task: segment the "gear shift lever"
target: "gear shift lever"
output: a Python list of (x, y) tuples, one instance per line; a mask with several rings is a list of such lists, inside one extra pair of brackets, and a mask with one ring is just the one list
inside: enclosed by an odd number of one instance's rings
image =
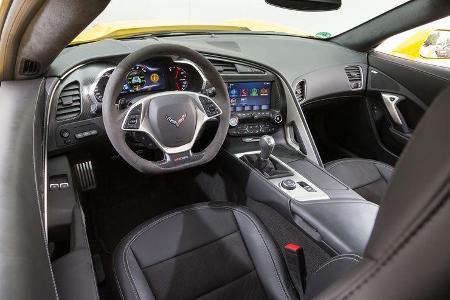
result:
[(241, 159), (249, 165), (263, 174), (263, 176), (269, 179), (272, 178), (291, 176), (292, 174), (289, 170), (281, 165), (276, 159), (270, 158), (275, 146), (275, 141), (273, 137), (268, 135), (265, 135), (260, 138), (259, 144), (261, 150), (259, 155), (255, 154), (248, 154), (241, 157)]
[(260, 155), (260, 159), (264, 161), (268, 160), (270, 155), (271, 155), (275, 146), (275, 141), (273, 137), (268, 135), (265, 135), (261, 137), (259, 143), (261, 150)]

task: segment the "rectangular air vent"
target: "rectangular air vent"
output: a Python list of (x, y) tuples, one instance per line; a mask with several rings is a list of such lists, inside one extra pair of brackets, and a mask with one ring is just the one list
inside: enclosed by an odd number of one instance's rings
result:
[(34, 75), (38, 73), (39, 69), (39, 64), (36, 62), (32, 60), (27, 59), (23, 59), (22, 61), (21, 74), (24, 75)]
[(60, 121), (74, 118), (81, 114), (81, 103), (80, 86), (78, 82), (72, 82), (65, 86), (62, 90), (59, 96), (57, 105), (56, 116), (56, 120)]
[(219, 73), (224, 74), (229, 74), (238, 73), (236, 66), (234, 63), (224, 61), (212, 60), (211, 61), (211, 62)]
[(349, 82), (351, 89), (356, 90), (361, 89), (363, 85), (363, 80), (362, 69), (360, 66), (354, 65), (356, 66), (349, 66), (345, 67), (345, 72), (349, 81)]
[(302, 80), (298, 82), (295, 88), (295, 94), (296, 100), (300, 103), (302, 103), (306, 98), (306, 81), (304, 80)]
[(265, 74), (265, 71), (250, 66), (232, 62), (219, 60), (213, 59), (215, 60), (210, 60), (210, 61), (215, 67), (218, 72), (222, 74)]

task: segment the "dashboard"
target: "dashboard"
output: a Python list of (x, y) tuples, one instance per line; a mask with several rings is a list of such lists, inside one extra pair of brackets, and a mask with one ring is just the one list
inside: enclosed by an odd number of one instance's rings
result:
[[(67, 48), (55, 59), (47, 73), (49, 83), (53, 78), (53, 84), (48, 86), (50, 108), (48, 119), (48, 151), (53, 152), (70, 151), (76, 147), (89, 147), (89, 142), (98, 141), (100, 137), (105, 138), (101, 109), (104, 91), (110, 75), (121, 60), (130, 53), (148, 45), (162, 42), (175, 43), (189, 47), (199, 51), (210, 60), (222, 76), (228, 88), (231, 112), (228, 143), (242, 144), (243, 149), (250, 149), (245, 141), (254, 141), (263, 134), (279, 135), (302, 140), (308, 157), (314, 161), (314, 148), (309, 141), (310, 137), (300, 107), (318, 101), (329, 101), (342, 96), (359, 96), (364, 92), (365, 82), (357, 89), (352, 88), (346, 75), (348, 67), (358, 66), (363, 78), (367, 78), (367, 58), (363, 55), (328, 42), (300, 38), (250, 35), (206, 35), (202, 36), (187, 36), (137, 40), (108, 40)], [(137, 96), (164, 91), (189, 91), (209, 94), (206, 81), (201, 72), (190, 62), (171, 57), (161, 57), (141, 62), (132, 67), (123, 81), (122, 90), (117, 100), (118, 106), (129, 106)]]

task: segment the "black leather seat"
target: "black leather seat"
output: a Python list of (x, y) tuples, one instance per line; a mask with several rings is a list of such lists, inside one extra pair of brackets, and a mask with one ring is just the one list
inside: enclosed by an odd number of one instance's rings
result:
[(145, 223), (130, 233), (119, 245), (114, 256), (114, 267), (120, 294), (123, 299), (250, 299), (299, 299), (290, 279), (282, 255), (262, 224), (248, 209), (228, 203), (210, 203), (187, 207), (158, 217)]
[(326, 170), (340, 180), (349, 187), (354, 190), (365, 199), (374, 203), (379, 204), (384, 195), (393, 173), (393, 167), (387, 164), (378, 161), (365, 159), (355, 159), (342, 159), (330, 162), (325, 165)]

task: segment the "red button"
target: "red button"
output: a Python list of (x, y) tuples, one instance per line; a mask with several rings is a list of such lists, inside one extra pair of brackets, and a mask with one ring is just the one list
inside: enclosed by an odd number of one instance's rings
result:
[(290, 244), (287, 244), (283, 247), (287, 250), (291, 251), (296, 252), (303, 247), (300, 246), (292, 243), (288, 243)]

